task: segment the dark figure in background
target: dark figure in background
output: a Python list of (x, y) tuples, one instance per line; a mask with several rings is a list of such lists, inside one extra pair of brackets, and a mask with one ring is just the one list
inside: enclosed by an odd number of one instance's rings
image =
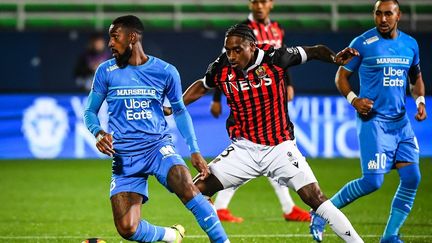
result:
[(86, 92), (90, 91), (94, 75), (97, 68), (103, 61), (107, 60), (111, 57), (111, 53), (109, 51), (106, 47), (106, 41), (102, 33), (93, 33), (90, 37), (85, 51), (80, 55), (78, 60), (75, 66), (74, 73), (74, 77), (77, 87), (81, 90)]

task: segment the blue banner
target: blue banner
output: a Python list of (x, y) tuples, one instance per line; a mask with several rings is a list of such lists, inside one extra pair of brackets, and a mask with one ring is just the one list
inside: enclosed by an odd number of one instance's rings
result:
[[(4, 159), (21, 158), (90, 158), (105, 157), (95, 148), (95, 138), (87, 131), (82, 118), (86, 97), (81, 95), (0, 95), (0, 158)], [(298, 146), (306, 157), (358, 157), (359, 153), (356, 132), (355, 114), (354, 110), (342, 96), (298, 96), (289, 105), (290, 118), (295, 125), (295, 134)], [(187, 107), (192, 117), (200, 148), (203, 155), (209, 157), (214, 157), (224, 150), (230, 143), (225, 128), (225, 121), (230, 111), (223, 100), (223, 114), (217, 119), (212, 117), (209, 111), (211, 96), (206, 96)], [(432, 131), (429, 120), (418, 122), (413, 118), (416, 112), (415, 104), (412, 98), (407, 98), (407, 111), (418, 140), (422, 157), (432, 157), (432, 144), (430, 140), (432, 136)], [(173, 119), (170, 115), (167, 119), (170, 126), (178, 152), (183, 156), (189, 157), (188, 150), (181, 136), (177, 130)], [(102, 124), (106, 129), (108, 120), (106, 106), (102, 106), (99, 116)], [(426, 97), (426, 104), (432, 104), (432, 97)], [(431, 117), (432, 109), (428, 108), (427, 112)]]

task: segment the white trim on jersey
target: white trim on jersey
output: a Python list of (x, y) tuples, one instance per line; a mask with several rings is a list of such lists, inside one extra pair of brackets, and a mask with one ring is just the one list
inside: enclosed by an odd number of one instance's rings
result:
[(301, 56), (301, 64), (305, 63), (307, 60), (307, 55), (305, 51), (302, 47), (299, 46), (295, 47), (298, 49)]
[(205, 88), (208, 89), (213, 89), (207, 85), (206, 82), (206, 76), (205, 76), (200, 80), (202, 81)]
[(263, 59), (264, 55), (264, 51), (262, 49), (258, 49), (258, 55), (256, 60), (255, 63), (246, 70), (247, 72), (251, 70), (257, 66), (260, 65)]

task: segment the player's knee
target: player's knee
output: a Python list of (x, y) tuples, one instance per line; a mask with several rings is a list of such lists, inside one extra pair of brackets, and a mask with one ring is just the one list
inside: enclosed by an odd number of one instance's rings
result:
[(420, 170), (418, 164), (412, 164), (401, 168), (398, 170), (400, 177), (401, 183), (405, 184), (406, 185), (410, 188), (417, 188), (419, 184), (421, 179), (421, 175)]
[(365, 174), (360, 180), (361, 186), (363, 190), (366, 194), (368, 194), (377, 190), (383, 185), (384, 179), (384, 175), (382, 174)]
[(115, 223), (116, 227), (117, 230), (121, 237), (122, 237), (127, 240), (133, 236), (138, 226), (138, 223), (136, 222), (124, 221), (125, 220), (118, 222)]

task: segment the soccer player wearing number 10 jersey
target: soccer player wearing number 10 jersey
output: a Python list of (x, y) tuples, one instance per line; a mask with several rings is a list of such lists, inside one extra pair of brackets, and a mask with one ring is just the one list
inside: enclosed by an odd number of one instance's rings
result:
[[(353, 58), (351, 62), (339, 69), (336, 75), (336, 84), (339, 91), (357, 111), (357, 130), (359, 142), (362, 177), (349, 182), (330, 199), (337, 208), (344, 207), (359, 198), (375, 191), (383, 185), (384, 175), (392, 169), (397, 169), (400, 179), (400, 184), (394, 196), (387, 224), (380, 242), (403, 242), (399, 236), (399, 230), (405, 221), (413, 206), (416, 193), (420, 180), (419, 157), (419, 147), (414, 133), (411, 127), (405, 108), (406, 89), (409, 84), (411, 93), (416, 100), (417, 112), (415, 118), (419, 121), (425, 120), (426, 116), (424, 93), (424, 84), (420, 69), (419, 48), (415, 39), (398, 29), (397, 24), (401, 16), (398, 1), (394, 0), (380, 0), (375, 3), (374, 16), (376, 27), (367, 31), (353, 40), (350, 45), (359, 51), (360, 56)], [(325, 222), (319, 217), (312, 215), (311, 232), (315, 240), (322, 241), (319, 237), (322, 233)], [(348, 79), (354, 71), (358, 71), (360, 80), (360, 90), (359, 97), (352, 91)]]

